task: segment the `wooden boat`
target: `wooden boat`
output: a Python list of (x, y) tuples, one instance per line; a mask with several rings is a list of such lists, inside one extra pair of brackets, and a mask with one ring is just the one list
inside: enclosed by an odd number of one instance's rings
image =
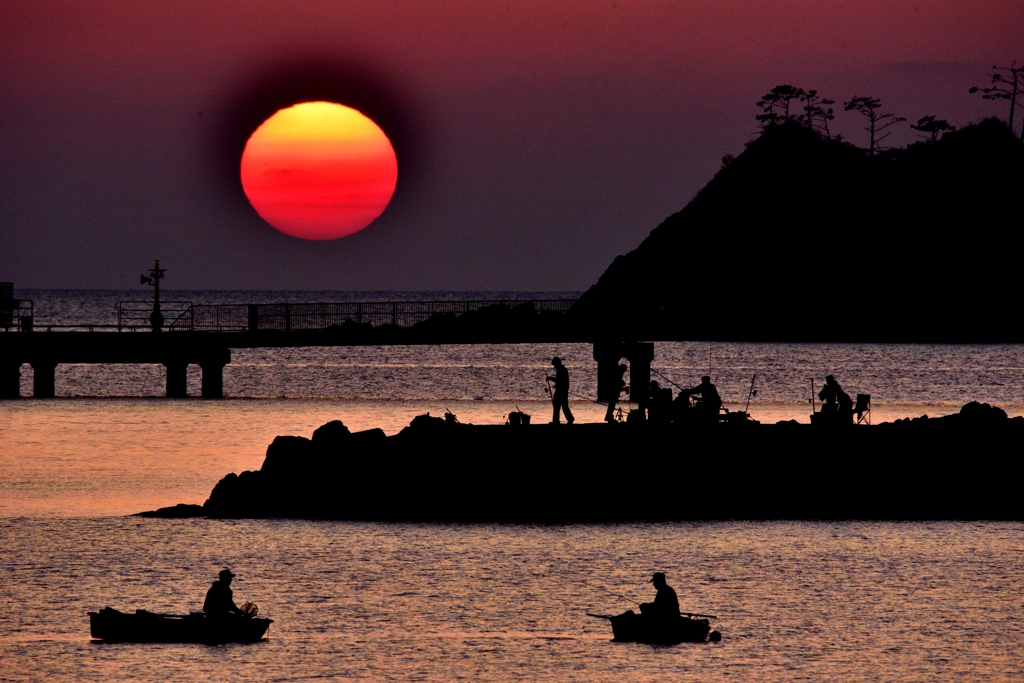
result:
[(720, 639), (718, 631), (711, 632), (709, 619), (696, 615), (683, 614), (678, 617), (667, 619), (656, 619), (630, 610), (620, 615), (607, 615), (587, 614), (591, 616), (606, 619), (611, 622), (614, 640), (618, 642), (634, 642), (671, 645), (686, 642), (704, 642), (709, 639), (716, 641)]
[(209, 619), (201, 611), (183, 615), (161, 614), (138, 609), (133, 613), (126, 613), (106, 606), (98, 612), (89, 612), (92, 638), (109, 642), (160, 643), (242, 643), (257, 642), (263, 638), (273, 620), (264, 618), (230, 617), (219, 619)]

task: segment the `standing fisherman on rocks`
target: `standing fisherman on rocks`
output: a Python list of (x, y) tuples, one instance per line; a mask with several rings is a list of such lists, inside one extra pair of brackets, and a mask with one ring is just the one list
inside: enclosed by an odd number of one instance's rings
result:
[(613, 393), (609, 397), (607, 410), (605, 417), (605, 421), (610, 423), (615, 421), (615, 409), (622, 392), (627, 389), (624, 376), (628, 368), (626, 364), (619, 364), (616, 371), (617, 375)]
[(555, 386), (552, 393), (553, 411), (553, 416), (552, 423), (556, 424), (560, 423), (560, 417), (559, 412), (564, 413), (567, 423), (571, 424), (575, 421), (568, 404), (569, 386), (569, 375), (568, 371), (563, 364), (560, 358), (556, 356), (552, 359), (551, 363), (555, 368), (555, 376), (546, 377), (548, 381), (553, 381)]

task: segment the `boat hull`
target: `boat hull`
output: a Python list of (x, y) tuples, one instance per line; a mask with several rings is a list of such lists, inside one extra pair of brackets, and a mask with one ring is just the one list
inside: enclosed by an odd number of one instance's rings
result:
[(686, 642), (703, 642), (707, 640), (710, 629), (709, 620), (692, 618), (682, 616), (668, 619), (653, 619), (642, 614), (636, 614), (631, 610), (619, 615), (608, 618), (613, 627), (614, 640), (621, 642), (637, 642), (655, 644), (676, 644)]
[(126, 613), (107, 607), (97, 612), (89, 612), (92, 638), (109, 642), (156, 643), (239, 643), (257, 642), (262, 639), (273, 620), (262, 618), (231, 617), (220, 619), (210, 619), (200, 612), (186, 615), (167, 615), (138, 610), (134, 613)]

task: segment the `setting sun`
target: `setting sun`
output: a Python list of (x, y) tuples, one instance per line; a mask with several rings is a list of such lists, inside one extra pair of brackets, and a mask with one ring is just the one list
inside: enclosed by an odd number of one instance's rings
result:
[(311, 240), (338, 239), (360, 231), (379, 217), (391, 200), (397, 180), (397, 159), (389, 139), (377, 124), (355, 109), (329, 102), (307, 102), (279, 110), (254, 131), (247, 143), (241, 159), (241, 183), (250, 202), (260, 216), (278, 230), (288, 235)]

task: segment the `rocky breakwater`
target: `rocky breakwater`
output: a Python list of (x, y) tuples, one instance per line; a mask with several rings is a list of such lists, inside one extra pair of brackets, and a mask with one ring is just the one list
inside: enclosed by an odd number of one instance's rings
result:
[(723, 519), (1024, 519), (1024, 500), (1019, 494), (1024, 418), (1008, 418), (1000, 408), (970, 402), (958, 414), (936, 418), (921, 417), (876, 425), (824, 427), (793, 423), (762, 425), (751, 423), (724, 424), (700, 428), (651, 424), (501, 425), (463, 425), (421, 415), (398, 434), (388, 437), (379, 429), (351, 433), (339, 420), (317, 428), (312, 437), (278, 436), (269, 447), (262, 469), (224, 476), (203, 506), (177, 506), (141, 514), (156, 517), (283, 518), (403, 521), (540, 523)]

